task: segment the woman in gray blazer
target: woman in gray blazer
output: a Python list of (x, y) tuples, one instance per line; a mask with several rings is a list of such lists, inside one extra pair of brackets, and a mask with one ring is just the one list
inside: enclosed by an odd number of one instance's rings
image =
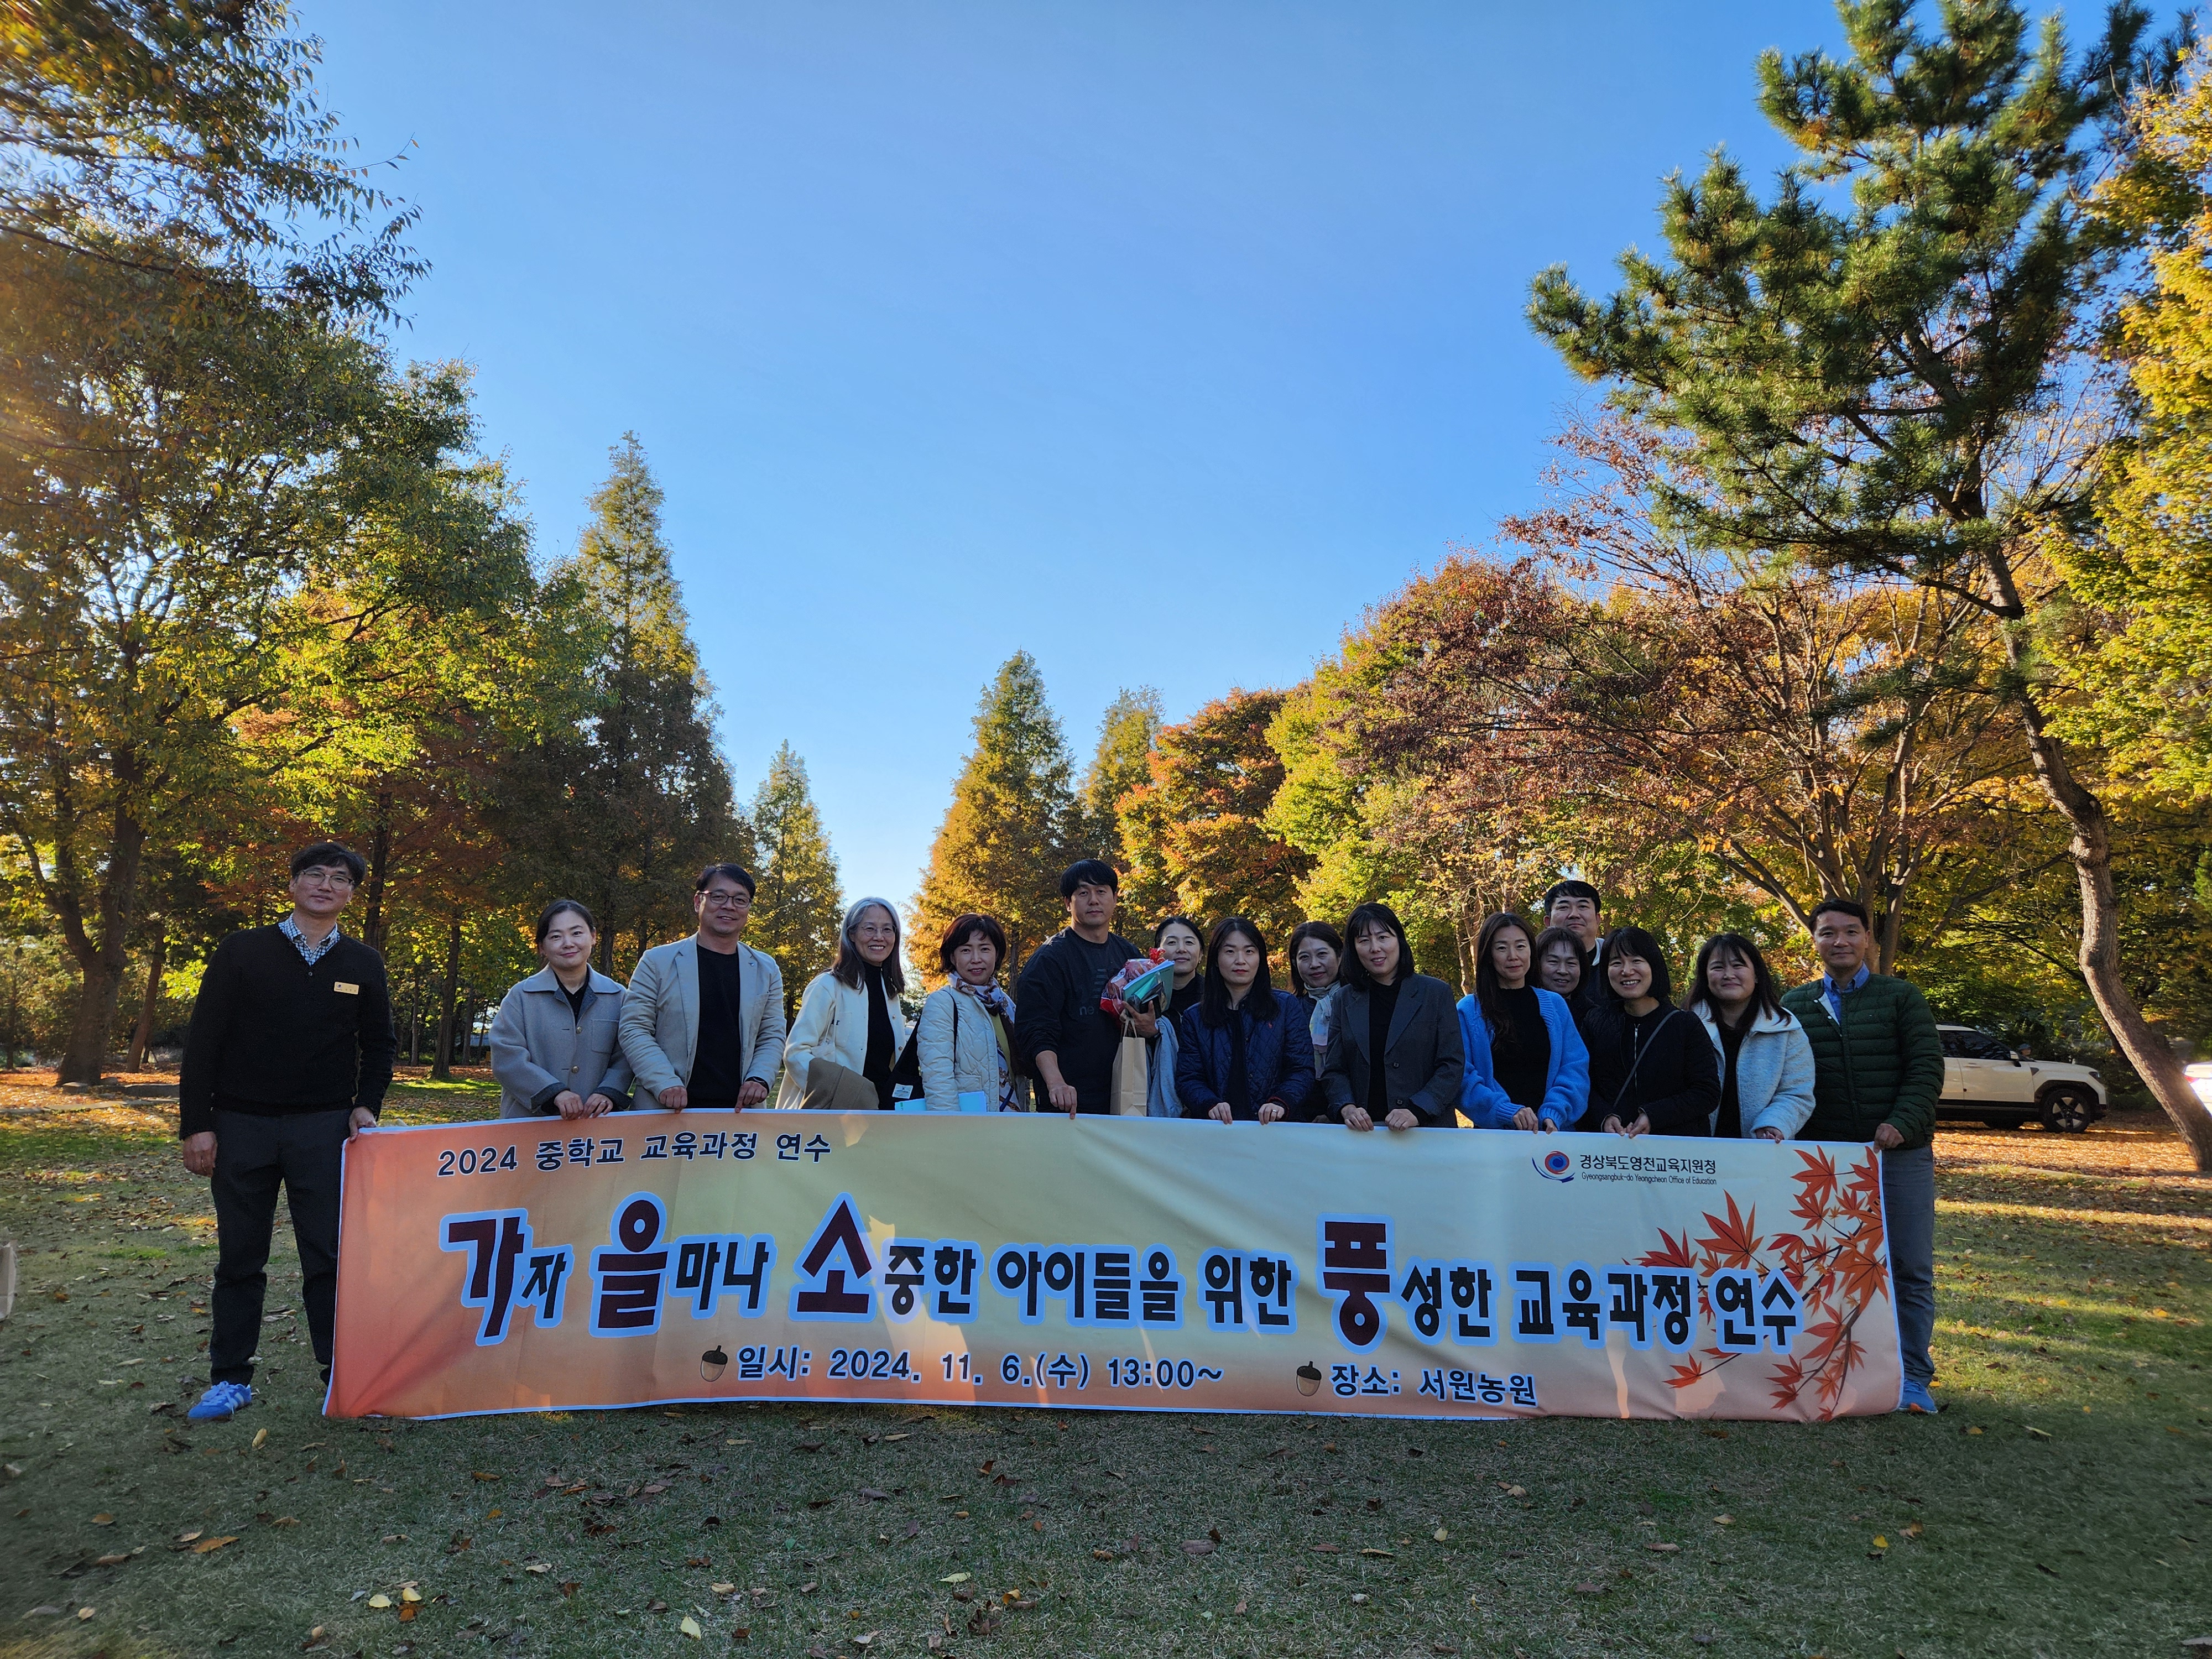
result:
[(594, 921), (588, 908), (576, 901), (558, 898), (542, 911), (535, 932), (544, 969), (508, 988), (489, 1033), (493, 1073), (502, 1090), (501, 1116), (521, 1118), (554, 1115), (573, 1120), (628, 1109), (631, 1071), (617, 1041), (624, 988), (591, 969), (590, 961), (597, 943)]
[(1322, 1083), (1328, 1112), (1357, 1132), (1371, 1131), (1378, 1117), (1389, 1130), (1455, 1127), (1465, 1061), (1454, 993), (1443, 981), (1414, 972), (1413, 955), (1401, 923), (1389, 907), (1370, 902), (1354, 909), (1343, 931), (1348, 945), (1334, 1006)]

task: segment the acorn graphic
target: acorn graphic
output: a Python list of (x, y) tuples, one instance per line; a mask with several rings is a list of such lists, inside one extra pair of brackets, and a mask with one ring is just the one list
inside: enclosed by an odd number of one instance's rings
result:
[(1311, 1396), (1317, 1393), (1322, 1381), (1322, 1371), (1315, 1364), (1310, 1361), (1300, 1365), (1295, 1373), (1297, 1390), (1302, 1395)]
[(723, 1373), (728, 1362), (728, 1356), (718, 1345), (703, 1352), (701, 1361), (701, 1374), (703, 1380), (711, 1382), (717, 1380)]

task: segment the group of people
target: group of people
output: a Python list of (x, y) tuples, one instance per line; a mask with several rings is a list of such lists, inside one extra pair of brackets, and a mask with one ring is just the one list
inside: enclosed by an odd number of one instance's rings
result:
[[(1905, 1358), (1904, 1409), (1932, 1413), (1933, 1121), (1944, 1064), (1933, 1014), (1916, 987), (1872, 970), (1869, 913), (1852, 899), (1825, 899), (1811, 916), (1823, 976), (1784, 994), (1753, 940), (1727, 932), (1704, 943), (1678, 1006), (1664, 950), (1641, 927), (1604, 928), (1601, 894), (1586, 881), (1560, 881), (1543, 896), (1541, 926), (1505, 912), (1482, 923), (1469, 995), (1418, 971), (1404, 926), (1386, 904), (1360, 904), (1341, 928), (1308, 921), (1286, 942), (1289, 989), (1272, 983), (1269, 941), (1249, 919), (1167, 917), (1152, 928), (1152, 949), (1173, 970), (1157, 996), (1112, 1010), (1109, 989), (1144, 952), (1115, 931), (1120, 875), (1109, 863), (1085, 859), (1060, 878), (1069, 925), (1030, 953), (1012, 993), (1001, 983), (1009, 940), (996, 919), (969, 913), (950, 923), (935, 952), (945, 981), (907, 1020), (901, 922), (888, 900), (864, 897), (846, 912), (835, 964), (808, 983), (787, 1030), (779, 965), (744, 942), (756, 881), (738, 864), (710, 865), (694, 884), (695, 933), (642, 953), (626, 986), (593, 969), (598, 924), (580, 902), (556, 899), (536, 922), (542, 969), (508, 989), (489, 1031), (503, 1116), (579, 1119), (625, 1110), (780, 1108), (1090, 1114), (1132, 1109), (1123, 1079), (1134, 1044), (1146, 1059), (1145, 1114), (1219, 1121), (1339, 1123), (1357, 1133), (1438, 1128), (1872, 1142), (1882, 1156), (1887, 1235)], [(227, 1417), (248, 1401), (276, 1189), (289, 1188), (316, 1354), (327, 1376), (334, 1299), (339, 1148), (376, 1121), (396, 1048), (381, 958), (336, 925), (364, 870), (350, 848), (322, 842), (293, 859), (289, 917), (226, 939), (211, 960), (192, 1018), (180, 1085), (185, 1164), (213, 1181), (219, 1236), (210, 1389), (191, 1416)]]

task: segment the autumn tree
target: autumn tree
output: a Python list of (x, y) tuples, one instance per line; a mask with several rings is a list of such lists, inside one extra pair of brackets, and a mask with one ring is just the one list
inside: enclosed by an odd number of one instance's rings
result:
[(1281, 759), (1269, 743), (1269, 728), (1284, 707), (1283, 692), (1235, 690), (1200, 708), (1188, 720), (1160, 728), (1151, 759), (1149, 781), (1121, 798), (1122, 842), (1129, 852), (1132, 890), (1149, 915), (1180, 908), (1207, 926), (1225, 915), (1243, 914), (1279, 948), (1305, 915), (1297, 890), (1312, 862), (1308, 854), (1272, 833), (1266, 818), (1285, 774)]
[(2194, 1149), (2200, 1169), (2212, 1169), (2212, 1122), (2130, 989), (2122, 963), (2112, 823), (2086, 757), (2054, 724), (2055, 681), (2039, 631), (2066, 597), (2049, 545), (2084, 533), (2092, 512), (2100, 424), (2085, 354), (2092, 321), (2124, 250), (2081, 198), (2134, 88), (2172, 74), (2179, 49), (2144, 45), (2147, 13), (2115, 4), (2095, 47), (2074, 58), (2054, 17), (2031, 47), (2026, 11), (2010, 0), (1947, 5), (1938, 32), (1923, 33), (1906, 3), (1841, 6), (1849, 55), (1768, 53), (1760, 60), (1761, 109), (1801, 155), (1762, 203), (1735, 163), (1717, 155), (1698, 180), (1671, 180), (1662, 205), (1667, 259), (1624, 255), (1620, 290), (1594, 299), (1555, 268), (1535, 281), (1530, 318), (1579, 374), (1609, 385), (1619, 406), (1687, 445), (1705, 489), (1660, 495), (1671, 525), (1698, 547), (1774, 553), (1820, 570), (1883, 575), (1978, 605), (1998, 629), (2002, 647), (1979, 687), (2014, 723), (2049, 808), (2066, 823), (2081, 905), (2080, 965), (2109, 1030)]
[(838, 866), (811, 794), (805, 763), (787, 741), (780, 745), (753, 799), (750, 816), (758, 880), (746, 942), (775, 957), (783, 975), (787, 1019), (793, 1016), (806, 983), (834, 964), (840, 939), (843, 908)]
[(606, 972), (664, 938), (689, 931), (690, 881), (707, 862), (751, 860), (754, 842), (734, 804), (732, 780), (713, 732), (718, 712), (701, 665), (659, 518), (664, 495), (634, 433), (610, 450), (611, 475), (593, 496), (576, 555), (551, 573), (549, 614), (573, 631), (560, 653), (581, 662), (573, 683), (589, 690), (582, 717), (546, 732), (507, 778), (502, 823), (548, 897), (560, 892), (591, 904), (600, 921), (600, 964)]
[(955, 916), (973, 911), (998, 918), (1008, 935), (1007, 976), (1012, 977), (1030, 952), (1063, 925), (1066, 911), (1058, 890), (1059, 875), (1075, 855), (1081, 811), (1072, 785), (1073, 767), (1058, 718), (1051, 709), (1035, 659), (1024, 651), (1006, 660), (983, 694), (974, 722), (975, 743), (954, 782), (953, 799), (936, 836), (909, 917), (910, 935), (923, 946), (939, 937)]

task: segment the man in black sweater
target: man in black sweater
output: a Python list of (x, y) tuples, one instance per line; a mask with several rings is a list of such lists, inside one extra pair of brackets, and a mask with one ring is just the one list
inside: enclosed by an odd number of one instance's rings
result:
[[(1069, 908), (1070, 925), (1032, 953), (1024, 969), (1017, 994), (1016, 1039), (1047, 1092), (1044, 1105), (1069, 1113), (1107, 1114), (1111, 1110), (1112, 1066), (1121, 1033), (1119, 1024), (1099, 1007), (1099, 998), (1108, 981), (1132, 958), (1145, 954), (1112, 930), (1118, 895), (1118, 872), (1098, 860), (1084, 860), (1063, 872), (1060, 890)], [(1136, 1018), (1131, 1029), (1138, 1035), (1150, 1036), (1157, 1027), (1152, 1016)]]
[(290, 862), (291, 915), (274, 926), (236, 933), (222, 940), (210, 962), (195, 1002), (182, 1063), (179, 1131), (186, 1170), (210, 1178), (220, 1249), (213, 1295), (210, 1389), (187, 1414), (195, 1420), (226, 1419), (250, 1402), (278, 1188), (288, 1194), (303, 1278), (301, 1295), (317, 1360), (327, 1384), (332, 1351), (342, 1148), (355, 1135), (376, 1125), (396, 1048), (383, 960), (373, 948), (343, 935), (336, 922), (365, 872), (358, 854), (329, 842), (302, 849)]

